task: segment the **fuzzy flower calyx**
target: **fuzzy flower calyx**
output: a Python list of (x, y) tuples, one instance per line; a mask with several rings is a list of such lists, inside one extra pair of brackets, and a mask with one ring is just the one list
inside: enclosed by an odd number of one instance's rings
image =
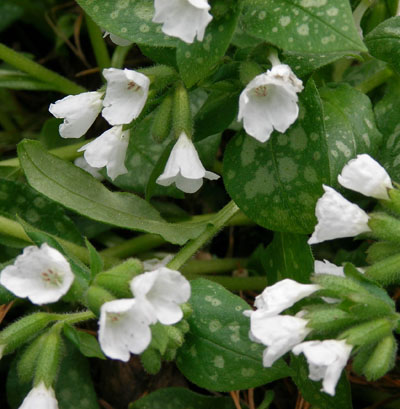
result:
[(158, 177), (156, 182), (163, 186), (168, 186), (175, 182), (177, 188), (186, 193), (194, 193), (203, 185), (203, 178), (214, 180), (218, 179), (219, 175), (209, 171), (206, 171), (191, 140), (187, 136), (183, 131), (172, 149), (164, 170), (162, 174)]
[(110, 125), (116, 125), (127, 124), (139, 116), (147, 100), (150, 83), (150, 79), (145, 75), (136, 71), (127, 69), (122, 70), (120, 69), (111, 68), (103, 70), (103, 74), (107, 82), (106, 92), (103, 103), (104, 107), (102, 111), (102, 115)]
[(19, 297), (24, 298), (28, 298), (32, 303), (40, 305), (58, 301), (61, 297), (67, 293), (74, 279), (74, 275), (67, 260), (59, 251), (43, 243), (40, 248), (33, 246), (26, 247), (21, 255), (17, 257), (13, 265), (9, 265), (0, 272), (0, 284)]
[(129, 172), (125, 166), (126, 151), (129, 143), (129, 130), (123, 131), (122, 126), (115, 126), (106, 131), (93, 141), (80, 148), (79, 151), (84, 151), (84, 158), (89, 165), (94, 168), (100, 168), (106, 166), (108, 176), (113, 180), (120, 175)]
[(265, 73), (257, 76), (247, 85), (240, 95), (238, 121), (243, 120), (245, 132), (261, 142), (266, 142), (274, 129), (280, 132), (284, 132), (296, 121), (299, 111), (297, 94), (303, 90), (302, 81), (297, 78), (288, 65), (284, 64), (277, 64)]
[(347, 362), (350, 356), (352, 346), (346, 343), (345, 340), (326, 340), (322, 341), (312, 341), (304, 342), (294, 347), (292, 351), (296, 356), (303, 352), (309, 364), (309, 378), (314, 381), (322, 380), (322, 388), (321, 390), (334, 397), (335, 393), (336, 385), (340, 377), (341, 373)]
[(212, 15), (209, 13), (210, 7), (207, 0), (154, 0), (155, 13), (152, 21), (156, 23), (162, 23), (162, 31), (169, 36), (176, 37), (187, 43), (193, 43), (196, 36), (199, 41), (203, 40), (206, 28), (212, 19)]
[(47, 388), (43, 381), (32, 389), (25, 398), (19, 409), (58, 409), (58, 402), (55, 396), (54, 391), (52, 387)]
[(189, 282), (180, 272), (165, 267), (161, 267), (153, 271), (146, 272), (135, 277), (131, 282), (131, 290), (135, 297), (147, 310), (152, 312), (157, 319), (161, 324), (168, 325), (174, 324), (181, 320), (183, 315), (180, 304), (187, 302), (190, 298), (191, 290)]
[(338, 180), (341, 185), (352, 190), (377, 199), (389, 200), (388, 189), (392, 189), (393, 187), (390, 177), (384, 168), (376, 161), (367, 154), (362, 154), (357, 156), (357, 158), (350, 160), (344, 167), (341, 174), (338, 176)]
[(307, 244), (314, 244), (333, 239), (347, 237), (355, 236), (362, 233), (371, 231), (368, 225), (369, 216), (359, 207), (345, 199), (342, 195), (329, 186), (323, 185), (325, 192), (323, 196), (318, 201), (316, 205), (316, 215), (318, 222), (312, 235)]
[(62, 138), (79, 138), (86, 133), (97, 117), (103, 107), (102, 102), (103, 92), (94, 91), (92, 92), (87, 92), (75, 95), (69, 95), (62, 99), (50, 104), (49, 111), (57, 118), (63, 118), (64, 122), (59, 127), (59, 132)]

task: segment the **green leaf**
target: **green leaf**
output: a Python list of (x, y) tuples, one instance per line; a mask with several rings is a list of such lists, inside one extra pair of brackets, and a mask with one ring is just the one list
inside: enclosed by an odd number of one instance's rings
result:
[(225, 397), (215, 397), (202, 395), (185, 388), (171, 387), (173, 388), (168, 388), (160, 389), (136, 401), (129, 406), (129, 409), (188, 409), (192, 408), (201, 409), (234, 409), (235, 407), (231, 398)]
[(179, 41), (164, 34), (161, 30), (161, 24), (156, 24), (152, 22), (154, 11), (153, 0), (121, 0), (99, 1), (93, 2), (93, 0), (77, 0), (78, 3), (93, 20), (102, 28), (116, 35), (136, 43), (154, 46), (174, 46)]
[(103, 270), (104, 264), (102, 259), (100, 255), (95, 248), (89, 241), (86, 237), (85, 239), (85, 243), (87, 248), (88, 248), (90, 261), (90, 267), (92, 278), (94, 277)]
[(348, 0), (335, 0), (335, 2), (324, 0), (248, 0), (244, 8), (242, 22), (244, 31), (251, 35), (261, 38), (276, 45), (284, 50), (309, 53), (327, 53), (343, 51), (349, 52), (354, 51), (367, 51), (361, 40), (353, 21), (352, 11)]
[(65, 214), (64, 210), (57, 204), (51, 201), (46, 197), (40, 194), (29, 187), (20, 183), (4, 179), (0, 179), (0, 214), (16, 221), (17, 215), (32, 225), (46, 232), (77, 244), (83, 244), (83, 240), (75, 225)]
[(187, 225), (167, 223), (161, 218), (156, 210), (144, 200), (132, 194), (112, 192), (107, 189), (90, 175), (75, 166), (56, 157), (44, 151), (40, 144), (34, 141), (25, 140), (18, 145), (19, 158), (23, 169), (30, 185), (40, 192), (53, 200), (62, 204), (66, 207), (91, 219), (119, 227), (159, 234), (167, 241), (177, 244), (184, 244), (187, 240), (197, 237), (205, 228), (205, 224), (195, 224)]
[(93, 357), (105, 360), (106, 358), (103, 353), (97, 340), (94, 336), (88, 333), (78, 330), (74, 327), (68, 324), (64, 324), (63, 331), (64, 335), (75, 345), (84, 356), (89, 357)]
[(289, 278), (302, 283), (309, 283), (310, 274), (314, 271), (314, 261), (310, 246), (307, 243), (308, 236), (290, 233), (285, 233), (275, 232), (273, 240), (264, 252), (263, 259), (263, 265), (265, 265), (265, 269), (268, 273), (267, 278), (269, 286), (279, 280)]
[(302, 356), (297, 356), (291, 355), (291, 367), (293, 371), (292, 379), (296, 384), (305, 400), (314, 406), (325, 409), (353, 409), (352, 405), (350, 385), (347, 379), (344, 370), (336, 388), (335, 396), (331, 396), (325, 393), (320, 391), (322, 383), (313, 381), (308, 378), (309, 373), (308, 366), (304, 357)]
[[(200, 80), (208, 76), (210, 72), (224, 56), (227, 49), (233, 36), (241, 9), (241, 1), (216, 0), (213, 4), (211, 11), (213, 19), (207, 27), (206, 33), (203, 41), (196, 41), (190, 45), (180, 41), (177, 48), (177, 62), (181, 76), (187, 87), (190, 87)], [(213, 11), (217, 10), (217, 14)]]
[(283, 361), (279, 361), (271, 368), (262, 368), (262, 354), (264, 347), (249, 340), (249, 318), (243, 315), (243, 311), (250, 308), (244, 300), (228, 291), (218, 284), (203, 279), (199, 279), (191, 282), (192, 288), (192, 295), (190, 301), (194, 312), (188, 321), (190, 325), (190, 331), (186, 334), (185, 343), (178, 351), (177, 364), (182, 373), (192, 382), (203, 388), (219, 391), (225, 391), (252, 388), (288, 376), (289, 372), (287, 367)]
[(51, 90), (58, 91), (58, 87), (51, 84), (46, 83), (37, 79), (33, 77), (28, 74), (15, 70), (5, 69), (0, 69), (0, 88), (4, 88), (20, 90), (39, 91), (49, 91)]
[(227, 146), (224, 157), (224, 182), (228, 192), (232, 198), (247, 216), (262, 226), (273, 230), (297, 233), (311, 233), (317, 221), (314, 214), (316, 201), (322, 194), (322, 184), (337, 187), (337, 176), (349, 159), (362, 152), (375, 153), (382, 137), (375, 125), (374, 117), (368, 97), (347, 85), (341, 85), (334, 89), (326, 88), (318, 92), (313, 81), (309, 81), (305, 89), (300, 95), (300, 111), (298, 120), (283, 134), (274, 132), (269, 141), (263, 144), (242, 132), (236, 135)]
[(397, 16), (384, 21), (365, 37), (365, 41), (370, 53), (375, 57), (389, 63), (400, 73), (400, 16)]

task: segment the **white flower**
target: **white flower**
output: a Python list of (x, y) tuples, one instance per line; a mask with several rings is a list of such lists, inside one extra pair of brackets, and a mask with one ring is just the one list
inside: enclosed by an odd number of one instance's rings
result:
[(75, 166), (76, 166), (82, 169), (93, 176), (95, 178), (99, 180), (103, 180), (104, 178), (100, 173), (97, 168), (95, 168), (89, 165), (86, 160), (83, 156), (76, 158), (74, 162)]
[(390, 177), (384, 168), (377, 162), (367, 154), (362, 154), (357, 156), (357, 158), (350, 160), (344, 167), (341, 174), (338, 176), (338, 180), (341, 185), (352, 190), (378, 199), (389, 200), (388, 189), (393, 189)]
[(32, 389), (25, 398), (21, 405), (18, 409), (58, 409), (58, 404), (54, 391), (52, 387), (47, 388), (44, 383), (45, 382), (41, 382)]
[(162, 267), (164, 267), (173, 259), (174, 255), (172, 254), (168, 254), (160, 260), (159, 258), (155, 258), (143, 261), (143, 268), (145, 272), (156, 270)]
[(344, 268), (342, 267), (329, 262), (329, 261), (324, 259), (323, 261), (317, 260), (315, 260), (314, 265), (314, 270), (315, 274), (328, 274), (343, 277), (345, 276), (344, 272)]
[(193, 43), (196, 36), (199, 41), (203, 40), (205, 32), (207, 26), (213, 18), (209, 13), (210, 7), (207, 0), (154, 0), (155, 14), (152, 21), (156, 23), (163, 23), (162, 30), (165, 34), (178, 38), (187, 43)]
[(33, 246), (26, 247), (21, 255), (17, 257), (13, 265), (9, 265), (0, 272), (0, 284), (20, 298), (29, 298), (32, 303), (40, 305), (58, 301), (61, 297), (67, 293), (74, 279), (74, 275), (71, 270), (69, 263), (59, 251), (43, 243), (40, 248)]
[(321, 390), (334, 397), (336, 385), (340, 377), (340, 375), (348, 360), (352, 349), (351, 345), (346, 344), (345, 340), (326, 340), (322, 341), (311, 341), (302, 343), (294, 347), (292, 352), (296, 355), (304, 353), (309, 365), (309, 378), (314, 381), (324, 380), (322, 383), (323, 387)]
[(183, 131), (171, 151), (171, 152), (163, 173), (157, 178), (156, 182), (163, 186), (168, 186), (175, 182), (177, 188), (186, 193), (194, 193), (202, 186), (204, 177), (210, 180), (216, 180), (220, 176), (210, 171), (206, 171), (200, 160), (197, 152), (192, 142)]
[(125, 166), (126, 151), (129, 143), (129, 130), (123, 131), (122, 126), (115, 126), (102, 134), (93, 141), (81, 147), (78, 151), (84, 151), (84, 157), (89, 165), (95, 168), (107, 167), (107, 175), (113, 180), (120, 175), (128, 172)]
[(271, 316), (265, 311), (261, 309), (251, 313), (250, 339), (263, 344), (268, 347), (263, 354), (263, 364), (266, 368), (272, 366), (275, 361), (281, 357), (299, 343), (303, 341), (306, 336), (311, 332), (311, 329), (306, 327), (308, 322), (307, 320), (301, 318), (288, 315), (281, 315)]
[(272, 69), (263, 74), (256, 76), (246, 87), (240, 95), (238, 121), (242, 120), (246, 133), (252, 136), (261, 142), (267, 141), (274, 129), (280, 132), (284, 132), (296, 121), (299, 111), (297, 94), (303, 90), (302, 81), (297, 78), (288, 65), (284, 64), (273, 65)]
[(179, 304), (185, 303), (190, 297), (191, 289), (188, 281), (180, 272), (164, 267), (150, 272), (146, 272), (135, 277), (131, 282), (131, 290), (137, 300), (148, 310), (153, 312), (161, 324), (168, 325), (176, 323), (182, 319), (183, 314)]
[(64, 122), (59, 127), (59, 132), (62, 138), (78, 138), (84, 135), (93, 123), (100, 112), (102, 108), (102, 100), (103, 92), (93, 91), (95, 92), (87, 92), (75, 95), (70, 95), (49, 105), (49, 111), (57, 118), (64, 118)]
[(118, 36), (109, 32), (105, 31), (103, 38), (107, 36), (109, 36), (110, 40), (115, 44), (121, 46), (127, 46), (133, 44), (133, 42), (124, 38)]
[(112, 125), (116, 125), (127, 124), (139, 116), (147, 100), (150, 82), (149, 78), (145, 75), (135, 71), (127, 69), (122, 70), (120, 69), (111, 68), (103, 70), (103, 74), (107, 81), (106, 93), (103, 103), (104, 107), (102, 111), (102, 116)]
[(261, 294), (256, 297), (254, 305), (256, 307), (263, 310), (265, 316), (272, 316), (276, 315), (295, 304), (296, 302), (320, 289), (320, 285), (308, 284), (302, 284), (290, 279), (284, 279), (271, 286), (265, 288), (265, 289)]
[(104, 303), (100, 309), (99, 331), (99, 342), (102, 350), (108, 357), (126, 362), (130, 359), (130, 353), (140, 354), (147, 348), (151, 341), (151, 332), (150, 325), (155, 323), (156, 319), (153, 313), (135, 299), (120, 299)]
[(318, 201), (316, 205), (316, 215), (318, 222), (312, 235), (307, 244), (312, 244), (319, 243), (324, 241), (338, 238), (355, 236), (362, 233), (371, 231), (368, 225), (369, 217), (361, 208), (345, 199), (342, 195), (337, 192), (331, 187), (323, 185), (325, 192), (323, 196)]

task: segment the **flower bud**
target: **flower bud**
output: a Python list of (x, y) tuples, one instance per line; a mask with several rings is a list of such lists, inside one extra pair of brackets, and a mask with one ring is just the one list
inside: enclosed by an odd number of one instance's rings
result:
[(193, 309), (189, 303), (184, 303), (179, 306), (181, 307), (183, 314), (183, 318), (186, 319), (190, 318), (190, 317), (193, 313)]
[(107, 302), (115, 300), (115, 298), (109, 291), (99, 286), (93, 285), (88, 288), (85, 296), (87, 304), (89, 308), (96, 316), (100, 316), (100, 310), (102, 305)]
[(173, 326), (168, 326), (166, 327), (169, 340), (168, 341), (168, 348), (172, 348), (175, 349), (183, 345), (184, 340), (184, 336), (181, 331), (177, 328)]
[(170, 362), (176, 359), (177, 349), (169, 348), (166, 352), (163, 357), (166, 362)]
[(141, 361), (144, 368), (148, 373), (153, 375), (158, 373), (160, 371), (161, 367), (161, 357), (160, 353), (156, 350), (152, 348), (147, 348), (140, 356)]
[(37, 360), (38, 357), (43, 348), (47, 334), (47, 332), (38, 337), (25, 349), (17, 363), (17, 372), (19, 380), (23, 383), (27, 383), (31, 382), (34, 376)]
[(161, 103), (157, 109), (155, 113), (151, 131), (152, 138), (159, 143), (163, 142), (168, 136), (170, 132), (171, 128), (172, 120), (172, 106), (173, 100), (171, 95), (167, 95)]
[(106, 271), (99, 273), (94, 280), (95, 285), (105, 288), (119, 298), (131, 298), (132, 294), (129, 286), (131, 279), (143, 272), (143, 264), (137, 259), (129, 259), (124, 262)]
[(32, 337), (36, 335), (47, 326), (50, 322), (56, 319), (50, 314), (39, 312), (26, 316), (11, 324), (2, 331), (0, 333), (0, 356), (14, 352), (18, 348), (25, 343), (29, 341)]
[(374, 242), (367, 250), (367, 261), (369, 264), (373, 264), (382, 260), (390, 256), (396, 255), (399, 251), (399, 247), (398, 244), (389, 242)]
[(388, 285), (394, 283), (398, 283), (400, 278), (400, 252), (375, 263), (371, 266), (366, 269), (365, 275), (384, 285)]
[(385, 213), (371, 213), (369, 216), (368, 226), (372, 231), (372, 235), (378, 239), (389, 242), (400, 243), (400, 220), (396, 218)]

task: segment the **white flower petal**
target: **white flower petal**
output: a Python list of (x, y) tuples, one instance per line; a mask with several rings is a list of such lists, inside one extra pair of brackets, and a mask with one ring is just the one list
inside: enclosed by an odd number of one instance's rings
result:
[(148, 346), (151, 340), (151, 334), (150, 325), (156, 322), (155, 317), (149, 309), (144, 305), (134, 299), (120, 299), (104, 303), (101, 307), (99, 325), (99, 342), (103, 351), (108, 357), (126, 362), (130, 359), (130, 353), (139, 354), (143, 352)]
[(187, 301), (190, 297), (191, 289), (188, 280), (177, 271), (164, 267), (159, 268), (159, 269), (136, 276), (131, 282), (131, 290), (135, 297), (141, 302), (145, 300), (156, 316), (159, 322), (165, 325), (171, 325), (181, 320), (183, 315), (179, 305)]
[(115, 126), (105, 132), (93, 141), (80, 148), (79, 151), (85, 151), (84, 155), (85, 159), (89, 165), (95, 168), (107, 167), (107, 175), (113, 180), (120, 175), (128, 172), (125, 166), (126, 151), (129, 143), (129, 130), (123, 131), (121, 126)]
[(163, 186), (168, 186), (175, 182), (176, 187), (186, 193), (194, 193), (202, 186), (203, 178), (214, 180), (218, 179), (220, 176), (212, 172), (206, 171), (200, 160), (197, 152), (192, 142), (183, 131), (172, 149), (164, 170), (162, 174), (157, 178), (156, 182)]
[(98, 170), (98, 169), (93, 167), (89, 165), (83, 155), (80, 157), (76, 158), (74, 162), (75, 166), (76, 166), (82, 169), (93, 176), (95, 178), (100, 181), (104, 180), (104, 178)]
[(54, 390), (50, 387), (46, 389), (44, 382), (41, 382), (31, 390), (25, 398), (19, 409), (58, 409), (58, 402), (55, 396)]
[(313, 244), (322, 242), (328, 240), (339, 238), (355, 236), (362, 233), (371, 231), (368, 225), (369, 217), (361, 208), (345, 199), (343, 196), (330, 187), (323, 185), (325, 192), (323, 196), (318, 201), (316, 207), (316, 214), (318, 222), (312, 235), (307, 244)]
[(285, 315), (281, 315), (271, 316), (263, 310), (253, 311), (250, 318), (251, 320), (251, 326), (250, 333), (252, 338), (269, 347), (264, 351), (263, 358), (263, 364), (266, 368), (272, 366), (274, 362), (299, 343), (303, 341), (306, 336), (310, 333), (311, 329), (306, 328), (308, 321), (301, 318)]
[(116, 35), (106, 31), (103, 36), (103, 38), (107, 36), (109, 36), (110, 40), (115, 44), (121, 46), (128, 46), (132, 44), (133, 44), (133, 42), (124, 38), (120, 37)]
[(384, 168), (376, 161), (367, 154), (362, 154), (357, 156), (357, 158), (350, 160), (344, 167), (341, 174), (338, 176), (338, 180), (341, 185), (352, 190), (377, 199), (389, 200), (388, 190), (393, 188), (390, 177)]
[(295, 304), (296, 302), (320, 289), (320, 285), (308, 284), (302, 284), (290, 279), (286, 279), (279, 281), (273, 285), (265, 288), (263, 292), (258, 296), (256, 298), (254, 305), (258, 308), (263, 310), (265, 316), (272, 316), (276, 315)]
[(284, 132), (296, 121), (299, 111), (297, 103), (298, 99), (297, 94), (303, 90), (302, 82), (295, 76), (290, 67), (284, 64), (280, 64), (273, 67), (265, 73), (257, 76), (247, 85), (240, 95), (238, 120), (243, 120), (243, 124), (247, 133), (261, 142), (267, 141), (274, 129), (280, 132)]
[(167, 35), (179, 38), (187, 43), (193, 43), (196, 36), (199, 41), (203, 40), (206, 28), (212, 19), (212, 15), (208, 12), (210, 8), (207, 0), (154, 0), (155, 13), (152, 21), (156, 23), (163, 23), (162, 30)]
[(334, 397), (336, 385), (340, 377), (341, 373), (347, 362), (350, 356), (352, 346), (346, 343), (345, 340), (325, 340), (323, 341), (312, 341), (301, 343), (293, 348), (293, 352), (296, 356), (303, 352), (309, 364), (309, 378), (314, 381), (323, 380), (322, 384), (323, 386), (322, 391)]
[(67, 293), (74, 279), (74, 275), (71, 270), (69, 263), (59, 251), (43, 243), (40, 248), (33, 246), (26, 247), (21, 255), (17, 257), (13, 265), (9, 265), (0, 272), (0, 284), (20, 298), (29, 298), (32, 303), (40, 305), (58, 301), (61, 297)]
[(103, 70), (103, 74), (107, 81), (107, 85), (105, 97), (103, 102), (104, 108), (101, 115), (112, 125), (116, 125), (127, 124), (139, 116), (147, 100), (150, 82), (149, 78), (145, 75), (135, 71), (127, 69), (122, 70), (120, 69), (111, 68)]
[(345, 276), (344, 272), (344, 268), (342, 267), (329, 262), (329, 261), (324, 259), (323, 261), (317, 260), (315, 260), (314, 265), (314, 270), (315, 274), (328, 274), (343, 277)]
[(60, 125), (59, 130), (61, 137), (66, 138), (78, 138), (84, 135), (93, 123), (100, 112), (102, 108), (102, 92), (86, 92), (75, 95), (70, 95), (62, 99), (57, 101), (49, 106), (49, 111), (57, 118), (63, 118), (64, 122)]

